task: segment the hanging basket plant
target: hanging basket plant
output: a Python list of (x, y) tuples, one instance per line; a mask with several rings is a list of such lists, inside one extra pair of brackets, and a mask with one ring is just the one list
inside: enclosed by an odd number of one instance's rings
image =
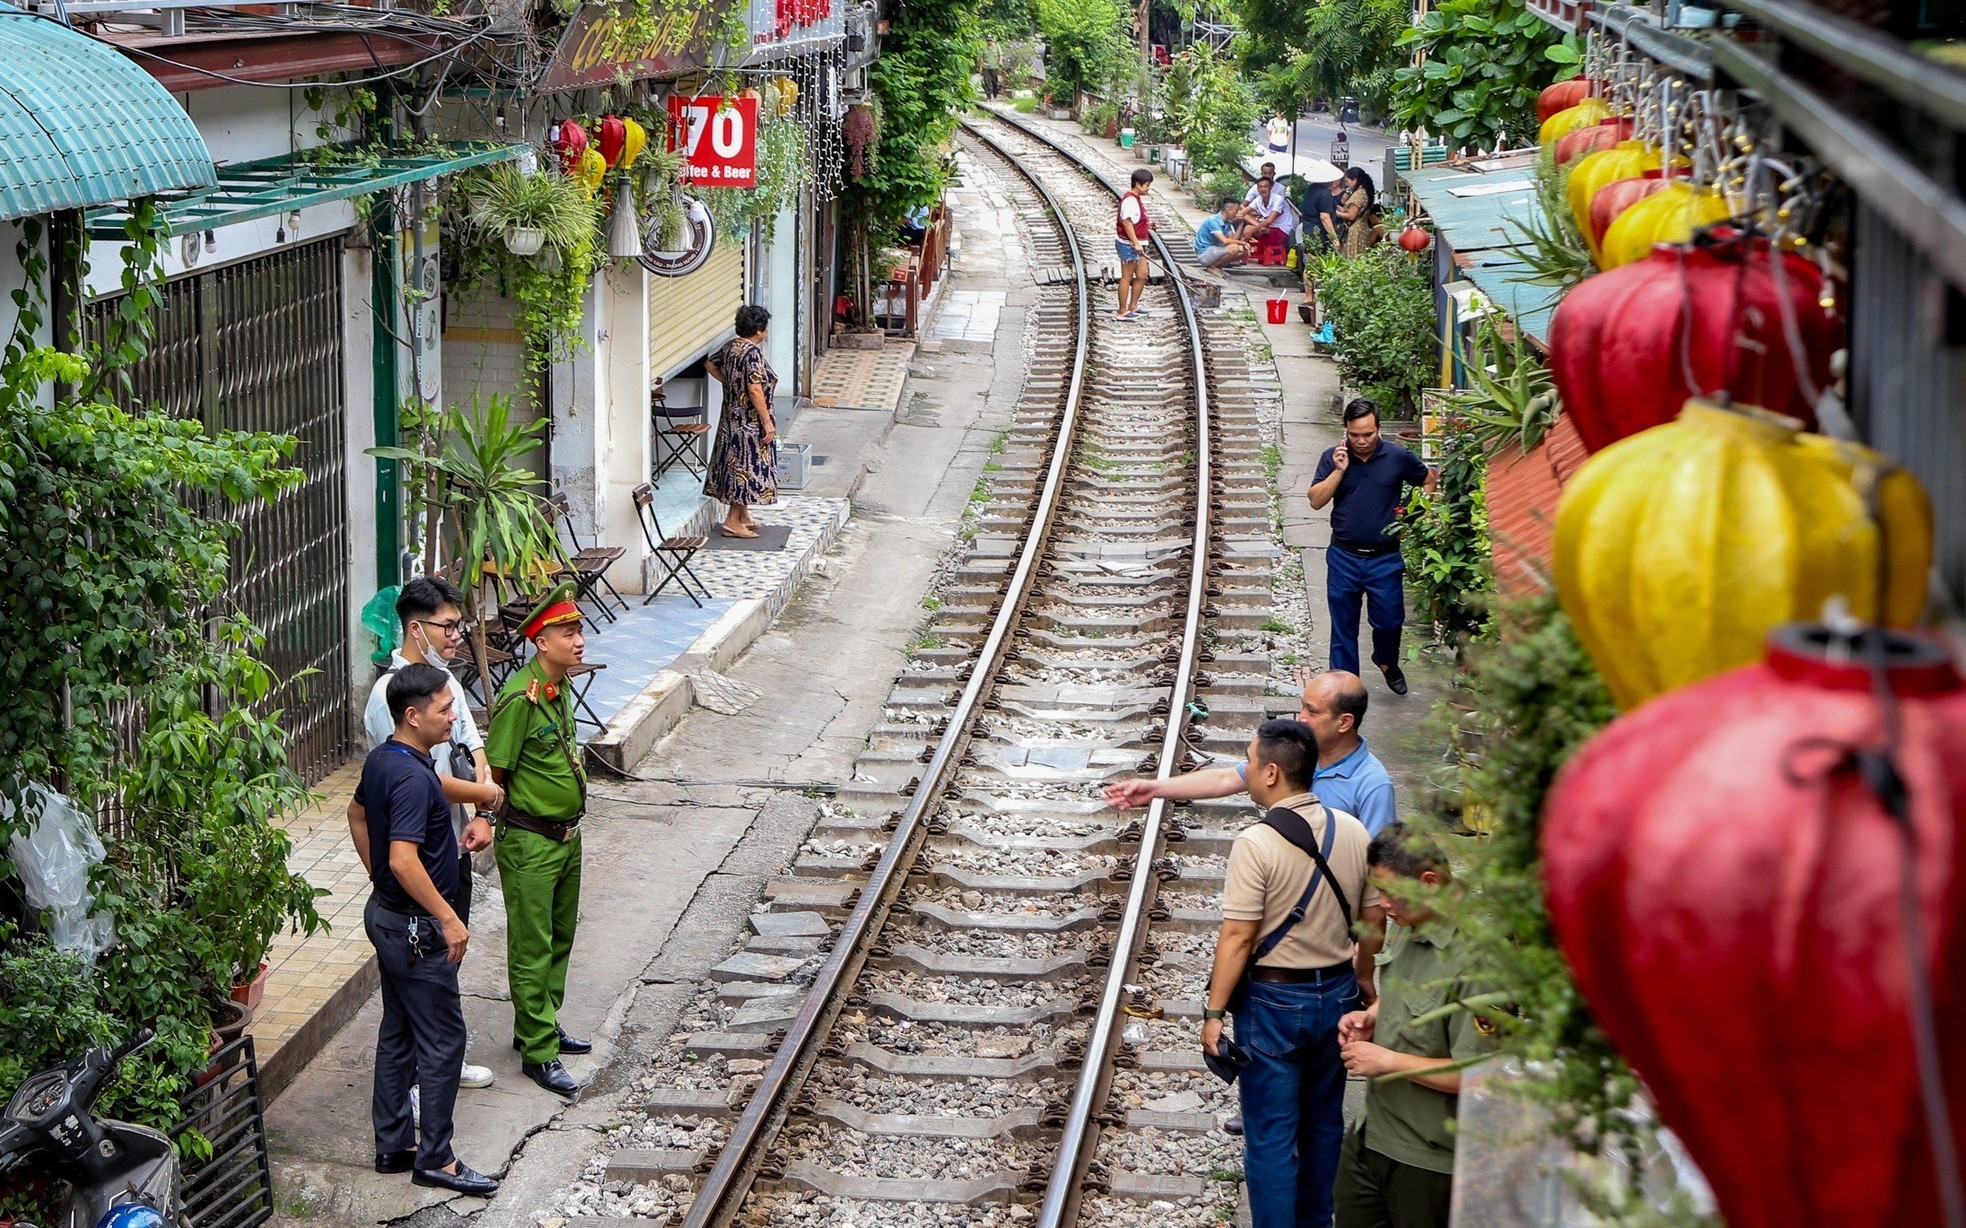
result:
[(875, 108), (867, 104), (857, 104), (848, 110), (844, 123), (844, 135), (849, 155), (849, 175), (859, 181), (874, 168), (879, 136), (879, 123)]

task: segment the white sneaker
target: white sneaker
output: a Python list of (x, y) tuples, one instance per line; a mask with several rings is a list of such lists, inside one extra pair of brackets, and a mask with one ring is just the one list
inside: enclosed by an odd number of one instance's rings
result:
[(490, 1068), (472, 1064), (467, 1061), (462, 1064), (459, 1082), (460, 1088), (483, 1088), (493, 1086), (495, 1076)]

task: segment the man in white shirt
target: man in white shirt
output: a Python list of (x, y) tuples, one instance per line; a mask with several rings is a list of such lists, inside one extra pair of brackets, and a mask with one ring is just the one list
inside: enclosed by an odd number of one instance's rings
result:
[(1252, 244), (1257, 243), (1265, 233), (1273, 228), (1280, 231), (1286, 242), (1294, 242), (1301, 218), (1285, 192), (1267, 172), (1247, 193), (1244, 200), (1242, 241)]
[[(472, 887), (471, 853), (491, 845), (492, 831), (488, 816), (503, 802), (503, 790), (490, 780), (482, 737), (471, 714), (468, 695), (454, 675), (449, 676), (455, 714), (451, 740), (436, 747), (432, 754), (446, 801), (452, 802), (452, 825), (461, 851), (457, 895), (450, 902), (461, 921), (468, 925)], [(364, 713), (364, 730), (371, 749), (389, 740), (396, 728), (385, 695), (393, 673), (413, 663), (428, 663), (446, 671), (463, 639), (463, 598), (456, 586), (440, 576), (422, 576), (404, 585), (396, 606), (402, 630), (402, 646), (392, 654), (389, 669), (375, 683)], [(490, 1069), (468, 1063), (463, 1066), (460, 1087), (488, 1087), (494, 1081)]]

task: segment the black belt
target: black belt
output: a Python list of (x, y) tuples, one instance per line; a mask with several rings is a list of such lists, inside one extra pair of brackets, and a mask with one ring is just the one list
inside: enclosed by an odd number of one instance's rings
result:
[(1318, 968), (1304, 969), (1258, 965), (1250, 970), (1251, 979), (1257, 982), (1291, 984), (1316, 984), (1335, 979), (1341, 975), (1355, 975), (1354, 963), (1349, 960)]
[(1333, 540), (1332, 545), (1347, 552), (1364, 557), (1375, 557), (1397, 552), (1401, 548), (1397, 542), (1389, 542), (1373, 545), (1361, 545)]
[(577, 833), (583, 815), (576, 815), (572, 820), (554, 820), (528, 814), (511, 805), (508, 801), (499, 814), (499, 822), (518, 829), (534, 833), (559, 842), (569, 842)]

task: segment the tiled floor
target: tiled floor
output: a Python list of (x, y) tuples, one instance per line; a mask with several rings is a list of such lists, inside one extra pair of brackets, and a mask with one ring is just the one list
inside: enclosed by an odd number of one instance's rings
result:
[[(781, 607), (814, 560), (817, 544), (845, 521), (847, 500), (788, 496), (755, 511), (761, 523), (793, 525), (786, 550), (770, 552), (704, 551), (691, 564), (713, 596), (700, 608), (672, 588), (646, 607), (631, 595), (629, 612), (589, 632), (587, 659), (606, 664), (587, 696), (600, 720), (609, 720), (741, 598), (764, 598)], [(316, 907), (332, 928), (307, 939), (283, 935), (270, 953), (268, 988), (252, 1029), (262, 1064), (291, 1039), (371, 957), (362, 922), (368, 882), (347, 836), (346, 809), (360, 774), (359, 760), (340, 769), (316, 787), (321, 799), (285, 826), (292, 842), (289, 866), (326, 892)], [(666, 476), (676, 512), (701, 501), (700, 485), (675, 471)]]
[(828, 349), (821, 355), (813, 377), (813, 400), (816, 405), (853, 408), (894, 410), (898, 406), (915, 346), (909, 341), (888, 339), (881, 350)]

